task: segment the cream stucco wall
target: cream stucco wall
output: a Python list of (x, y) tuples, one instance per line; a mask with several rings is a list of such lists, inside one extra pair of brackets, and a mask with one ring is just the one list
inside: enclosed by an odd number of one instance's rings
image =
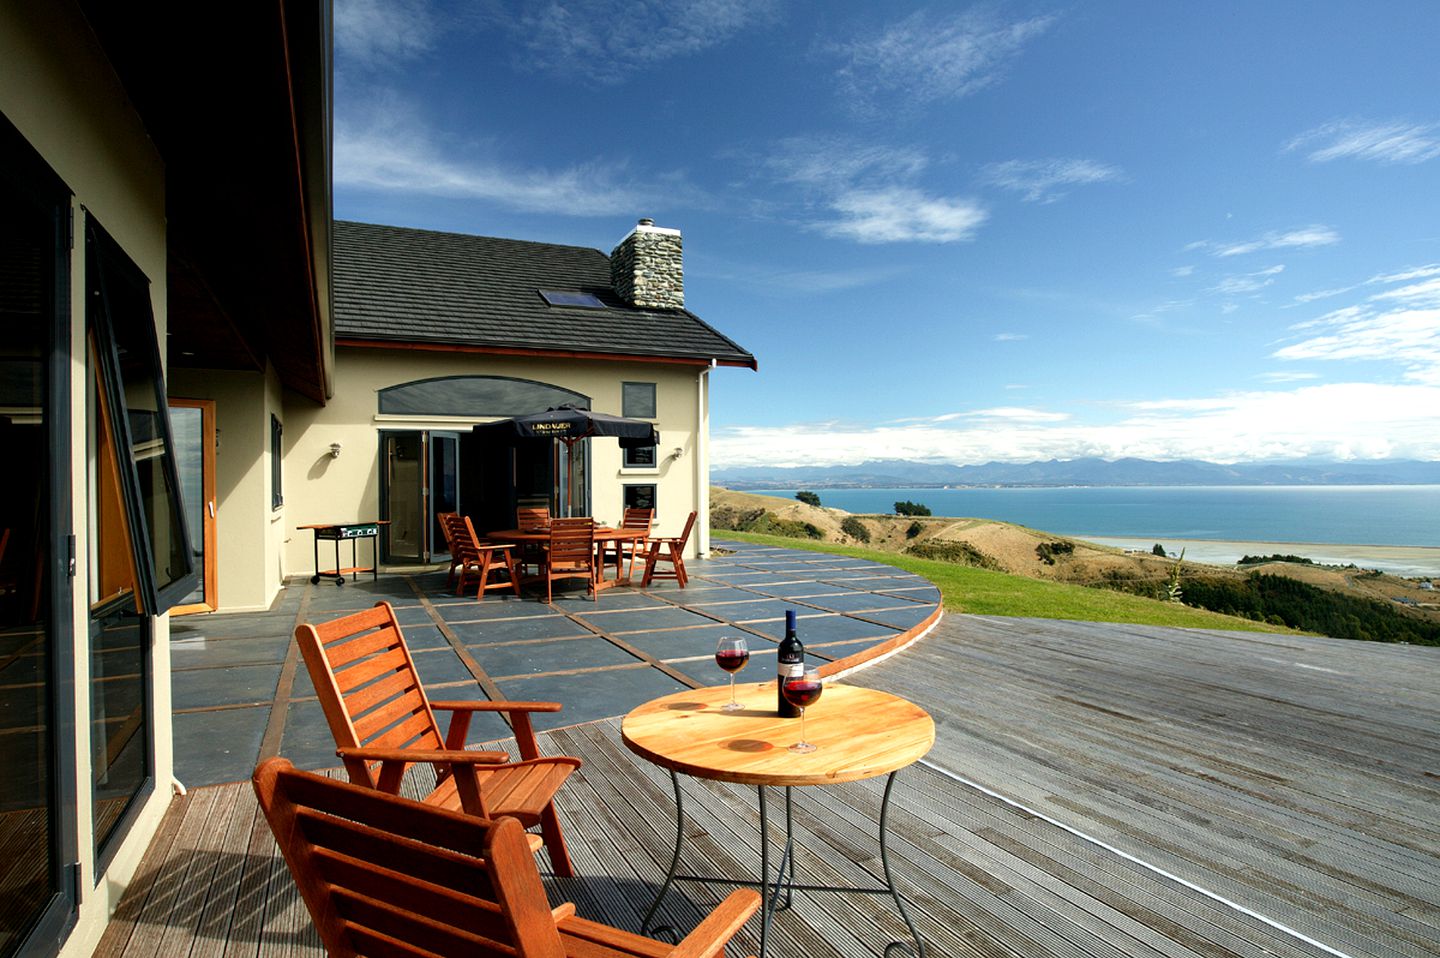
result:
[(163, 165), (79, 10), (64, 2), (0, 4), (0, 109), (73, 192), (77, 240), (71, 257), (70, 408), (72, 470), (69, 489), (77, 546), (77, 567), (70, 616), (75, 645), (75, 789), (82, 890), (76, 927), (63, 947), (62, 955), (90, 955), (170, 800), (171, 760), (168, 618), (160, 617), (155, 629), (153, 699), (157, 787), (142, 807), (104, 874), (97, 874), (91, 832), (91, 781), (88, 704), (89, 672), (87, 582), (90, 576), (87, 522), (85, 394), (88, 373), (85, 347), (85, 287), (82, 207), (96, 218), (149, 278), (159, 341), (164, 342), (166, 307), (166, 236)]
[[(678, 536), (690, 511), (699, 508), (705, 484), (696, 480), (705, 434), (696, 430), (702, 368), (667, 364), (503, 357), (454, 352), (344, 348), (337, 349), (335, 397), (322, 409), (292, 397), (285, 414), (286, 574), (308, 574), (313, 565), (313, 538), (293, 527), (303, 523), (363, 521), (380, 516), (379, 430), (467, 429), (479, 419), (380, 416), (377, 393), (383, 388), (432, 377), (467, 375), (514, 377), (552, 384), (590, 396), (594, 411), (621, 414), (621, 382), (655, 382), (656, 386), (659, 466), (648, 470), (624, 470), (618, 442), (602, 439), (591, 440), (591, 481), (593, 512), (599, 521), (618, 522), (623, 511), (622, 483), (657, 483), (657, 533)], [(342, 448), (340, 458), (331, 458), (330, 445), (339, 442)], [(692, 535), (689, 551), (694, 555), (700, 535)], [(682, 451), (678, 459), (670, 458), (676, 447)]]
[(172, 397), (214, 400), (218, 447), (216, 453), (217, 552), (216, 559), (218, 608), (225, 613), (269, 609), (282, 585), (283, 511), (271, 508), (269, 453), (271, 412), (284, 419), (281, 387), (272, 367), (263, 372), (173, 369), (166, 386)]

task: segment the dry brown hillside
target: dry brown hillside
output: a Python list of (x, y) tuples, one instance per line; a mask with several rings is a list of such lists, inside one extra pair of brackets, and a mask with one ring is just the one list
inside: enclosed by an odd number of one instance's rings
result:
[[(1108, 579), (1142, 580), (1158, 584), (1168, 580), (1175, 561), (1144, 553), (1128, 552), (994, 520), (969, 518), (929, 517), (915, 519), (890, 515), (860, 515), (853, 517), (869, 531), (870, 541), (863, 544), (840, 529), (850, 514), (839, 509), (809, 506), (799, 501), (711, 487), (711, 526), (718, 534), (725, 528), (738, 528), (735, 519), (767, 511), (780, 520), (812, 524), (828, 542), (858, 544), (899, 554), (917, 545), (940, 553), (949, 548), (955, 560), (1031, 577), (1087, 585), (1102, 584)], [(1435, 593), (1420, 590), (1416, 581), (1361, 569), (1279, 563), (1243, 567), (1206, 565), (1185, 560), (1185, 573), (1237, 578), (1255, 571), (1291, 577), (1315, 586), (1388, 602), (1403, 597), (1420, 604), (1405, 611), (1440, 621)], [(1052, 543), (1066, 543), (1057, 551), (1051, 548), (1053, 564), (1045, 562), (1036, 549)], [(913, 539), (908, 533), (914, 522), (921, 526)]]

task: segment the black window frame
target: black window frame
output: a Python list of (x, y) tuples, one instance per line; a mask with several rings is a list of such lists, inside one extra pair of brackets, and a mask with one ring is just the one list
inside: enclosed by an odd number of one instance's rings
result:
[[(654, 515), (658, 515), (658, 491), (659, 483), (654, 481), (641, 483), (622, 483), (622, 508), (651, 508)], [(630, 490), (650, 488), (650, 501), (649, 506), (632, 501)]]
[(272, 412), (270, 418), (270, 460), (271, 502), (272, 512), (280, 510), (284, 506), (283, 485), (283, 424), (277, 415)]
[[(111, 413), (123, 505), (131, 533), (131, 545), (136, 567), (136, 591), (141, 610), (147, 615), (161, 615), (192, 592), (199, 580), (192, 559), (191, 539), (186, 526), (172, 431), (169, 424), (168, 399), (147, 278), (120, 246), (87, 211), (85, 227), (87, 262), (87, 287), (100, 301), (87, 311), (87, 322), (92, 334), (104, 398)], [(160, 584), (151, 526), (142, 503), (143, 492), (134, 457), (135, 448), (113, 315), (117, 282), (131, 285), (148, 306), (149, 355), (140, 357), (153, 371), (156, 439), (163, 443), (162, 468), (169, 501), (169, 521), (184, 540), (184, 547), (171, 555), (182, 566), (169, 583)]]
[[(658, 418), (658, 385), (654, 382), (630, 381), (621, 381), (621, 415), (627, 418), (642, 419), (653, 421)], [(652, 445), (643, 447), (622, 447), (622, 469), (659, 470), (658, 446)], [(632, 409), (631, 402), (632, 387), (649, 387), (648, 412)], [(650, 462), (641, 461), (647, 452)]]

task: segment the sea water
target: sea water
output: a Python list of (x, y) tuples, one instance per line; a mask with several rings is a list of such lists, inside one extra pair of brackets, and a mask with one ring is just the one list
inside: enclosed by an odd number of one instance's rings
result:
[[(1163, 539), (1440, 547), (1440, 485), (1413, 486), (1288, 486), (999, 488), (817, 489), (823, 504), (855, 513), (891, 513), (897, 501), (907, 500), (928, 506), (934, 515), (993, 519), (1078, 538), (1115, 537)], [(792, 498), (795, 490), (754, 490), (762, 494)]]

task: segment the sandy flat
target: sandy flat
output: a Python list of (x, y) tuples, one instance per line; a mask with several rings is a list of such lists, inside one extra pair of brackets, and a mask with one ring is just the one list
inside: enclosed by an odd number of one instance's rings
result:
[(1440, 576), (1440, 548), (1254, 541), (1236, 541), (1118, 537), (1076, 536), (1085, 541), (1121, 548), (1149, 552), (1158, 541), (1170, 554), (1178, 554), (1183, 547), (1186, 560), (1217, 565), (1234, 564), (1244, 555), (1262, 555), (1285, 554), (1302, 556), (1318, 563), (1337, 565), (1354, 565), (1402, 576)]

